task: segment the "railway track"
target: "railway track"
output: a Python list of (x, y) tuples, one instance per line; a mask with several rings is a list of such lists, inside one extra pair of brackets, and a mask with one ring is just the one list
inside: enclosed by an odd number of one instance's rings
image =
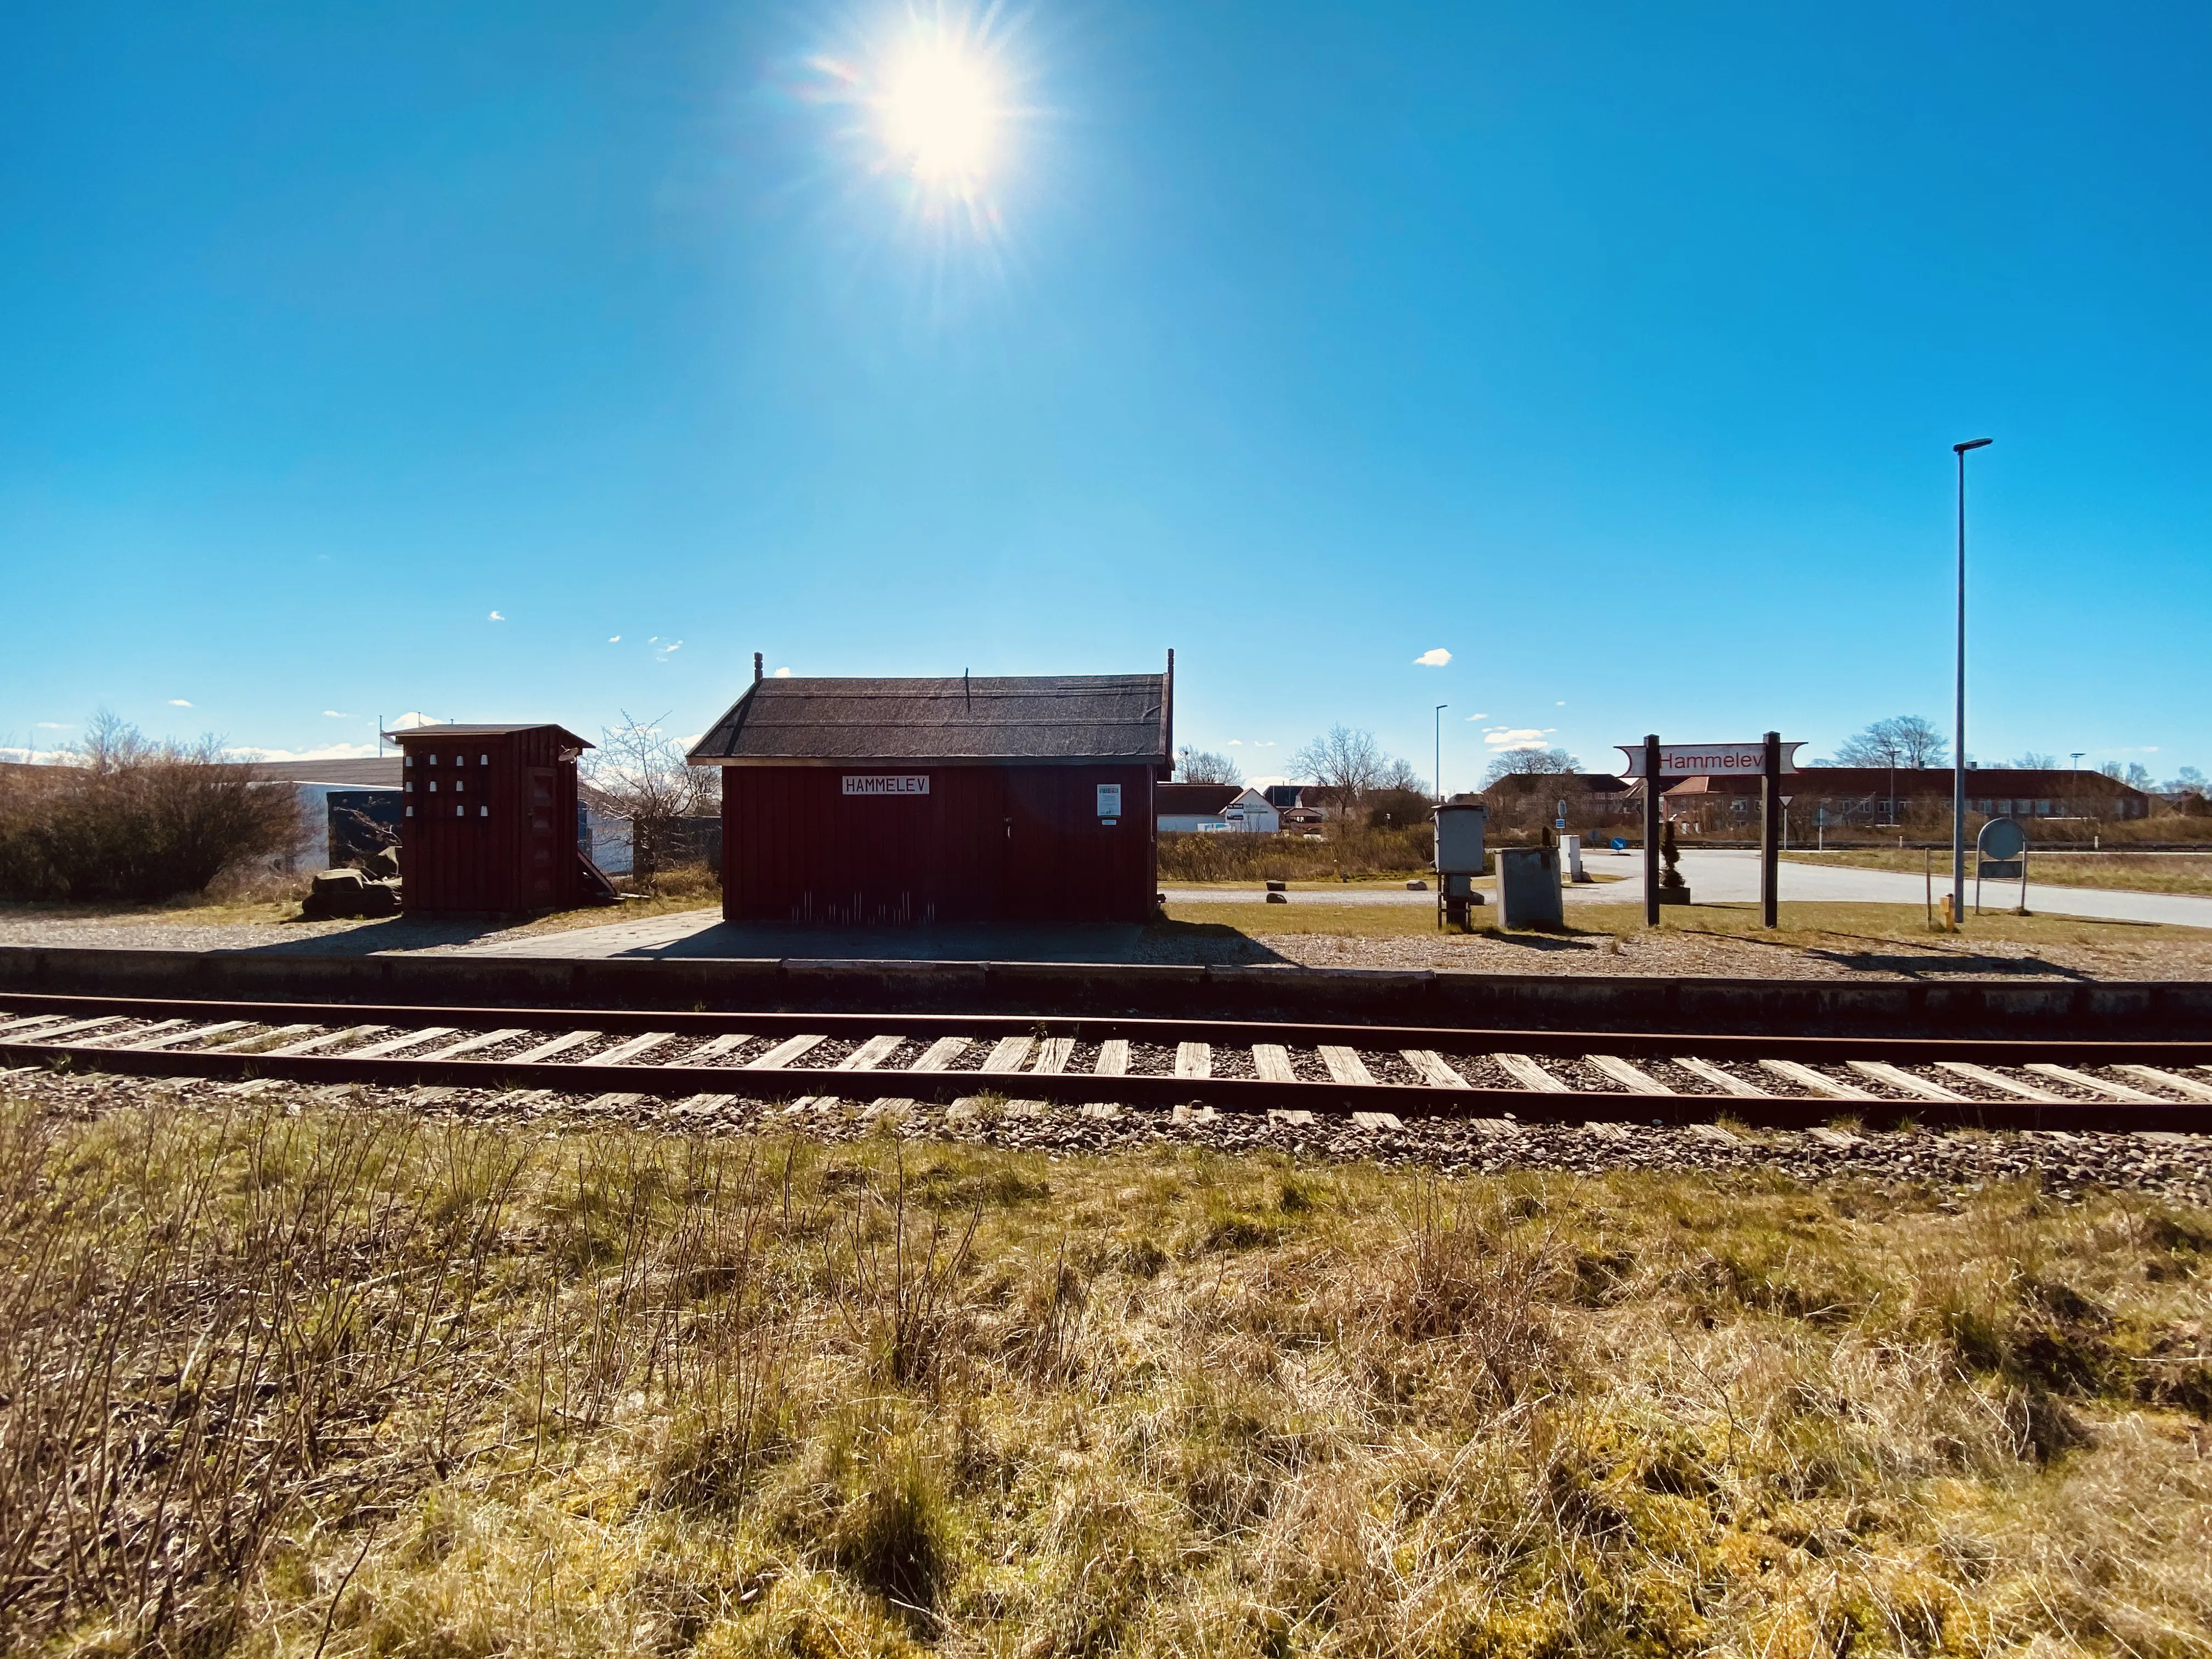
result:
[(1003, 1101), (1011, 1109), (1049, 1107), (1257, 1113), (1301, 1122), (1338, 1117), (1395, 1128), (1403, 1114), (1505, 1123), (1691, 1125), (1725, 1115), (1752, 1127), (1822, 1130), (1836, 1119), (1996, 1129), (2212, 1133), (2212, 1042), (2035, 1041), (1505, 1031), (1232, 1021), (902, 1014), (726, 1013), (287, 1004), (22, 994), (0, 998), (0, 1069), (49, 1068), (151, 1076), (500, 1091), (540, 1101), (672, 1100), (698, 1110), (739, 1101), (853, 1105), (867, 1110)]

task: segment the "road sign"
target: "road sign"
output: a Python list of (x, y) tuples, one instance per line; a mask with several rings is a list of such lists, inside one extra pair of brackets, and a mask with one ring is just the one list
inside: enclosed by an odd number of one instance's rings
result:
[[(1765, 744), (1759, 741), (1698, 744), (1670, 744), (1660, 745), (1660, 773), (1662, 776), (1730, 775), (1763, 776), (1765, 771)], [(1627, 758), (1627, 765), (1619, 775), (1630, 778), (1644, 776), (1644, 745), (1616, 745)], [(1801, 741), (1783, 742), (1780, 771), (1784, 774), (1796, 773), (1795, 751), (1804, 745)]]
[(2018, 859), (2027, 846), (2027, 839), (2024, 828), (2014, 818), (2002, 817), (1989, 820), (1982, 828), (1978, 837), (1977, 851), (1984, 860), (2008, 861)]

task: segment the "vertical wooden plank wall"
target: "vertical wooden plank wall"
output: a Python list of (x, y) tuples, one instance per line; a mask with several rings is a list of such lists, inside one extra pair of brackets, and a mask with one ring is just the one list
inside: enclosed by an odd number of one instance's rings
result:
[(575, 854), (576, 767), (574, 759), (563, 759), (560, 728), (546, 726), (502, 733), (440, 736), (433, 727), (402, 737), (404, 780), (401, 852), (404, 908), (409, 913), (514, 913), (570, 907), (580, 902), (580, 867)]
[[(1133, 766), (926, 766), (891, 762), (834, 767), (726, 767), (723, 776), (724, 912), (731, 921), (816, 921), (871, 926), (932, 921), (1142, 921), (1152, 914), (1156, 864), (1151, 768)], [(927, 796), (844, 796), (842, 780), (847, 773), (927, 774)], [(1096, 811), (1097, 785), (1119, 784), (1124, 808), (1116, 823), (1103, 824)]]

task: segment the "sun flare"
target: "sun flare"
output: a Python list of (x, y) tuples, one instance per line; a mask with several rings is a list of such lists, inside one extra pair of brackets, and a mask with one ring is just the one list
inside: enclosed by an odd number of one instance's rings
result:
[(988, 60), (952, 42), (919, 42), (890, 71), (878, 107), (882, 136), (896, 167), (927, 185), (954, 189), (971, 188), (989, 173), (997, 155), (1004, 110)]

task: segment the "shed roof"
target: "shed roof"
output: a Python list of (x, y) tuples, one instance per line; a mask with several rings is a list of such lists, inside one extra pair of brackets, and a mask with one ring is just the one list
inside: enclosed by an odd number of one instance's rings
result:
[(690, 751), (689, 761), (702, 765), (823, 764), (870, 761), (918, 763), (1014, 762), (1166, 765), (1169, 758), (1169, 680), (1152, 675), (915, 678), (774, 678), (757, 681)]
[(597, 746), (553, 722), (530, 721), (509, 723), (477, 723), (440, 722), (385, 733), (388, 739), (399, 742), (506, 735), (544, 730), (554, 731), (568, 742), (587, 749)]

